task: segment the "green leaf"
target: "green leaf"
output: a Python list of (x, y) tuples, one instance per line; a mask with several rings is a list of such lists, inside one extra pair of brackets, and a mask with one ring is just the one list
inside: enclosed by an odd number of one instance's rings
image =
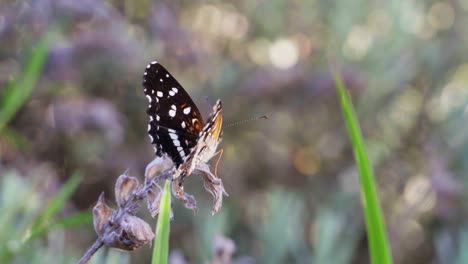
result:
[(347, 92), (344, 84), (339, 73), (334, 71), (334, 78), (344, 117), (352, 143), (355, 157), (357, 163), (360, 180), (360, 189), (364, 211), (371, 258), (372, 263), (377, 264), (392, 264), (392, 259), (385, 226), (380, 206), (372, 168), (367, 155), (359, 124), (350, 98)]
[(170, 221), (170, 205), (171, 201), (170, 192), (170, 181), (166, 180), (162, 197), (161, 202), (157, 225), (153, 251), (152, 264), (167, 264), (168, 262), (169, 241)]

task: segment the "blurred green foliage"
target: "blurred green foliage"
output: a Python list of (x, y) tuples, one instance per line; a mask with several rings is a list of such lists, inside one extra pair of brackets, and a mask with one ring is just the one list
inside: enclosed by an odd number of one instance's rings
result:
[[(33, 183), (23, 178), (14, 171), (7, 171), (2, 173), (2, 177), (0, 207), (2, 211), (0, 218), (1, 225), (0, 236), (4, 238), (0, 246), (0, 261), (3, 263), (41, 263), (48, 262), (73, 263), (73, 252), (68, 250), (63, 243), (64, 237), (64, 230), (78, 225), (91, 224), (91, 216), (90, 212), (84, 212), (72, 214), (57, 219), (58, 210), (62, 208), (78, 185), (81, 178), (77, 175), (71, 177), (54, 196), (49, 199), (45, 206), (42, 205), (44, 199), (41, 195), (39, 187), (41, 183)], [(55, 241), (49, 245), (45, 245), (40, 239), (48, 238)]]
[(23, 72), (18, 76), (16, 80), (10, 81), (3, 92), (3, 95), (0, 101), (1, 108), (0, 109), (0, 133), (6, 125), (12, 118), (19, 109), (28, 99), (31, 95), (36, 84), (36, 82), (41, 73), (42, 68), (47, 55), (51, 36), (51, 34), (47, 34), (36, 44), (30, 53), (32, 54), (28, 57), (28, 61)]

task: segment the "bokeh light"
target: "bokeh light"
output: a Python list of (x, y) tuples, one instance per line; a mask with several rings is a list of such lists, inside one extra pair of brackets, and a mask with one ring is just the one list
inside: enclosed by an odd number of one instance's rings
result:
[(354, 26), (349, 34), (343, 47), (343, 52), (345, 56), (353, 60), (360, 60), (366, 55), (370, 48), (372, 44), (373, 40), (373, 36), (366, 26)]
[(436, 2), (431, 6), (427, 15), (427, 19), (430, 25), (434, 28), (438, 30), (440, 30), (449, 29), (453, 24), (455, 18), (455, 14), (452, 6), (447, 2)]
[(272, 65), (279, 68), (284, 69), (290, 68), (295, 65), (298, 61), (299, 54), (298, 53), (298, 49), (296, 45), (291, 39), (282, 38), (273, 42), (269, 48), (269, 57)]

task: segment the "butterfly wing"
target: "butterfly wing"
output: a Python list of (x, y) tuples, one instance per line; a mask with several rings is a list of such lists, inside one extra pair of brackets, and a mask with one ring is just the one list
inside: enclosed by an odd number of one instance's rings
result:
[(201, 132), (197, 143), (190, 153), (187, 157), (186, 161), (180, 166), (176, 172), (176, 177), (182, 175), (181, 182), (185, 176), (189, 175), (196, 169), (199, 164), (203, 163), (207, 163), (216, 153), (217, 147), (221, 140), (222, 136), (222, 105), (219, 99), (214, 106), (209, 118), (206, 124)]
[(144, 73), (143, 80), (144, 92), (149, 102), (147, 113), (149, 117), (148, 131), (151, 141), (155, 146), (156, 155), (161, 156), (164, 152), (169, 155), (177, 166), (180, 166), (191, 152), (191, 150), (197, 143), (200, 132), (205, 125), (199, 110), (185, 90), (171, 74), (160, 64), (156, 62), (151, 62), (147, 67)]
[(213, 106), (213, 110), (206, 124), (201, 133), (200, 138), (204, 138), (205, 133), (210, 135), (217, 144), (221, 139), (222, 135), (222, 105), (221, 100), (217, 100), (216, 104)]

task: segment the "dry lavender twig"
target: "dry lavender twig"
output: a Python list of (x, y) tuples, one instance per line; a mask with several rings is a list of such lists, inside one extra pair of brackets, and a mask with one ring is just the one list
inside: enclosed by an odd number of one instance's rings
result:
[[(136, 216), (142, 200), (146, 197), (147, 203), (147, 207), (153, 217), (158, 215), (160, 207), (160, 201), (162, 197), (162, 189), (160, 185), (161, 180), (172, 180), (172, 192), (183, 203), (185, 207), (193, 210), (195, 214), (197, 210), (195, 198), (191, 195), (184, 192), (182, 186), (178, 184), (177, 180), (173, 178), (175, 167), (171, 159), (165, 156), (163, 157), (157, 157), (150, 163), (146, 166), (144, 183), (140, 184), (137, 178), (128, 175), (128, 170), (118, 177), (115, 188), (115, 195), (118, 208), (114, 210), (105, 203), (104, 192), (100, 195), (97, 203), (93, 209), (93, 224), (98, 237), (92, 245), (78, 262), (78, 264), (86, 264), (94, 254), (103, 246), (107, 246), (131, 251), (143, 245), (150, 243), (154, 238), (154, 234), (149, 224), (142, 219)], [(214, 201), (213, 214), (221, 208), (223, 194), (227, 195), (224, 189), (221, 179), (217, 178), (206, 165), (201, 172), (203, 176), (204, 184), (205, 189), (213, 195)], [(171, 220), (173, 215), (171, 210)]]
[(98, 238), (92, 245), (85, 253), (82, 257), (77, 263), (82, 264), (88, 263), (91, 258), (104, 244), (99, 238)]

